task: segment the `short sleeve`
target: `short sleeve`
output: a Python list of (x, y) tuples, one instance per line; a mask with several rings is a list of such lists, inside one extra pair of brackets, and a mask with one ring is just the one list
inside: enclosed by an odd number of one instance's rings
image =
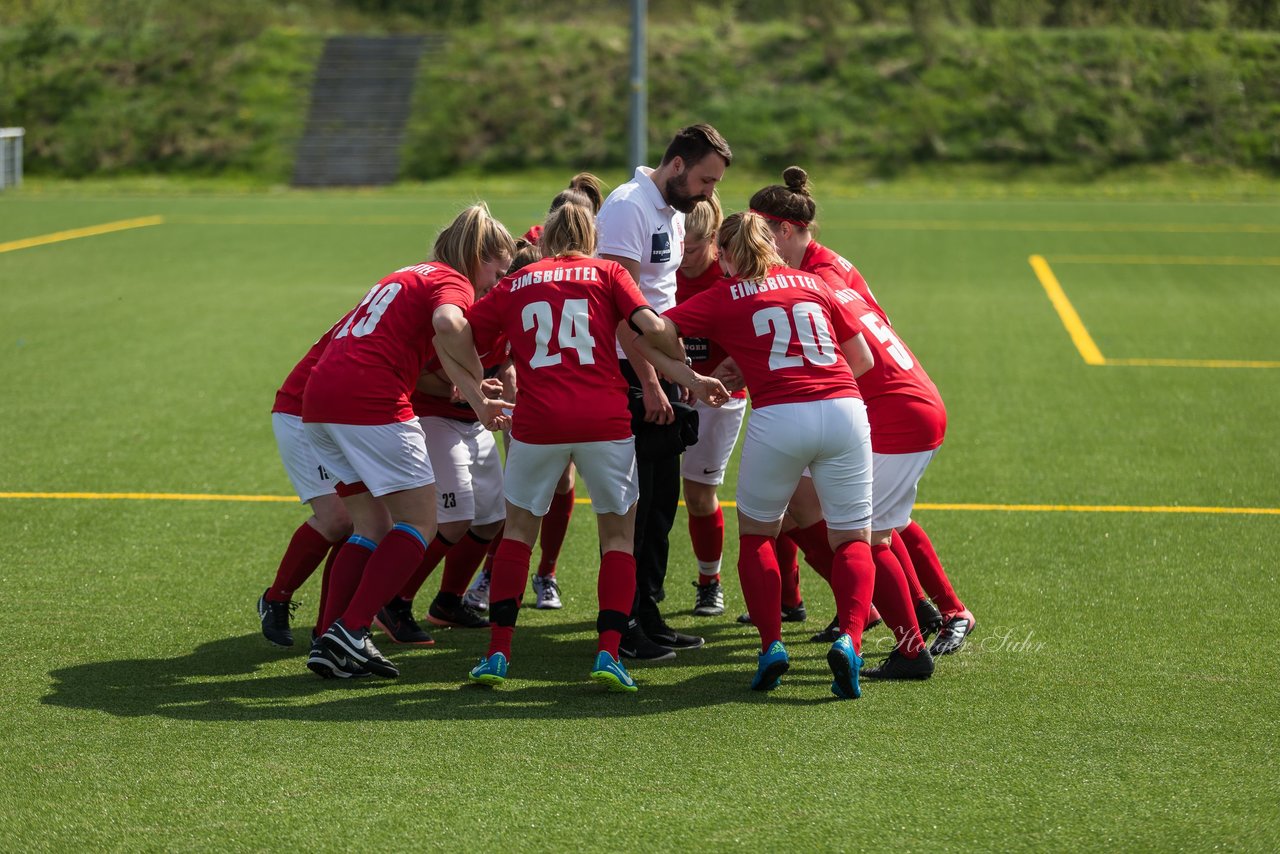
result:
[(851, 339), (863, 331), (860, 324), (851, 316), (852, 303), (848, 306), (841, 304), (839, 300), (828, 294), (824, 294), (827, 311), (830, 317), (833, 331), (837, 342), (842, 343)]
[(467, 318), (472, 328), (475, 347), (479, 353), (487, 353), (495, 349), (503, 335), (502, 322), (502, 302), (509, 291), (510, 279), (501, 282), (487, 294), (471, 306), (467, 313)]
[(650, 306), (640, 291), (634, 280), (625, 268), (615, 262), (610, 262), (607, 266), (612, 284), (612, 298), (621, 318), (629, 319), (635, 311)]
[(612, 255), (639, 262), (645, 258), (650, 234), (643, 212), (638, 203), (629, 199), (619, 199), (602, 207), (597, 217), (597, 229), (599, 237), (597, 255)]
[(682, 337), (702, 337), (715, 338), (715, 320), (717, 315), (716, 306), (719, 301), (720, 286), (714, 286), (663, 312), (663, 316), (671, 320), (677, 327)]

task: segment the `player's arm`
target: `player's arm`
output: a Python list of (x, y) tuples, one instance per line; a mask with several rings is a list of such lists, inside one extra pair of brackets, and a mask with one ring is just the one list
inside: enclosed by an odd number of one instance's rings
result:
[(460, 307), (450, 304), (445, 304), (436, 309), (431, 319), (435, 333), (434, 344), (437, 354), (446, 373), (475, 412), (479, 421), (488, 429), (500, 429), (509, 423), (509, 418), (501, 412), (503, 408), (512, 408), (512, 403), (487, 398), (482, 388), (483, 369), (474, 345), (472, 331)]
[(452, 394), (454, 386), (450, 380), (439, 371), (424, 370), (420, 375), (416, 384), (417, 391), (436, 397), (449, 398)]
[(688, 389), (695, 396), (709, 405), (719, 407), (731, 397), (730, 393), (718, 379), (698, 374), (688, 365), (674, 324), (649, 309), (641, 309), (632, 315), (630, 325), (641, 334), (633, 340), (633, 345), (644, 358), (673, 380)]
[(840, 344), (842, 350), (855, 378), (860, 376), (874, 366), (874, 358), (862, 334), (858, 333)]

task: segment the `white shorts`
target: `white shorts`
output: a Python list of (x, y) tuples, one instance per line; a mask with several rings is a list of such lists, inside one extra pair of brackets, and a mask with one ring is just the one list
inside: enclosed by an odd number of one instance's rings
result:
[(739, 512), (759, 522), (775, 522), (782, 518), (803, 471), (809, 467), (828, 527), (834, 530), (855, 530), (870, 526), (872, 501), (872, 469), (869, 428), (864, 402), (856, 398), (837, 398), (826, 400), (768, 406), (753, 411), (748, 424), (738, 478), (737, 500)]
[(938, 450), (906, 454), (872, 454), (873, 464), (873, 531), (883, 531), (899, 528), (908, 524), (917, 494), (918, 483)]
[(681, 467), (682, 478), (695, 482), (717, 486), (724, 482), (725, 472), (737, 440), (746, 409), (746, 399), (732, 399), (721, 408), (707, 406), (700, 401), (694, 406), (699, 416), (698, 442), (684, 451)]
[(320, 463), (307, 437), (300, 417), (283, 413), (272, 412), (272, 426), (281, 459), (293, 487), (301, 502), (305, 504), (318, 497), (335, 493), (335, 480)]
[(559, 444), (527, 444), (513, 438), (508, 449), (505, 474), (506, 500), (540, 517), (548, 512), (557, 485), (570, 460), (576, 464), (578, 474), (587, 485), (594, 513), (625, 515), (638, 500), (638, 482), (633, 437), (624, 440)]
[(502, 462), (492, 434), (477, 422), (469, 422), (437, 416), (426, 416), (419, 419), (425, 437), (426, 447), (436, 479), (438, 523), (469, 521), (477, 526), (505, 520)]
[(381, 425), (354, 425), (319, 423), (304, 423), (306, 434), (321, 464), (341, 483), (349, 485), (362, 481), (374, 497), (433, 484), (434, 477), (426, 449), (423, 432), (416, 418), (410, 421)]

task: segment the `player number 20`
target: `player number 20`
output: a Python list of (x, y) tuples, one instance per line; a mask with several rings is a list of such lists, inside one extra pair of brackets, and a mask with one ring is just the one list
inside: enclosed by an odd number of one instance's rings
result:
[[(770, 370), (799, 367), (806, 361), (815, 366), (827, 366), (837, 363), (837, 349), (830, 335), (821, 306), (811, 302), (801, 302), (793, 305), (789, 314), (784, 307), (774, 306), (761, 309), (752, 316), (756, 336), (773, 334), (769, 363)], [(793, 335), (799, 340), (802, 355), (788, 355)]]
[(561, 350), (575, 349), (580, 365), (594, 365), (594, 339), (589, 332), (588, 300), (582, 299), (570, 299), (565, 301), (560, 312), (558, 335), (555, 336), (553, 308), (549, 302), (541, 301), (527, 304), (522, 311), (523, 330), (528, 331), (533, 328), (535, 335), (535, 352), (530, 361), (531, 368), (559, 365), (562, 360), (562, 352), (550, 353), (550, 341), (554, 334)]

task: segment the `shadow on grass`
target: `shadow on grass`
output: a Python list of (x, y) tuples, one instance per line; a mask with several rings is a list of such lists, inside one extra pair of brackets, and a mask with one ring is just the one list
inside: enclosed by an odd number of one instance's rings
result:
[(271, 646), (257, 633), (205, 642), (190, 653), (177, 657), (89, 662), (51, 671), (52, 690), (40, 700), (45, 705), (102, 712), (121, 717), (157, 716), (185, 720), (235, 721), (253, 720), (362, 721), (610, 718), (654, 715), (728, 704), (776, 703), (805, 706), (835, 701), (824, 690), (831, 680), (824, 661), (797, 660), (784, 682), (807, 696), (784, 696), (788, 691), (765, 695), (747, 689), (755, 664), (755, 635), (735, 626), (706, 626), (701, 629), (709, 642), (704, 648), (680, 653), (674, 663), (628, 663), (641, 688), (637, 694), (609, 694), (587, 678), (596, 645), (581, 635), (594, 632), (594, 622), (521, 625), (516, 637), (510, 678), (502, 688), (490, 690), (466, 683), (466, 672), (484, 652), (488, 632), (448, 630), (437, 633), (436, 648), (382, 647), (401, 669), (400, 679), (321, 680), (305, 669), (306, 644), (285, 651)]

